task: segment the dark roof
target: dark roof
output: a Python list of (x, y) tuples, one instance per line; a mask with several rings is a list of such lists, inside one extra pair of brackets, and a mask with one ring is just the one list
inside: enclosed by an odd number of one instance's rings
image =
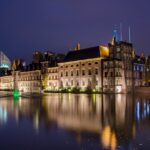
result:
[(143, 64), (145, 64), (145, 59), (140, 56), (136, 55), (134, 59), (134, 63)]
[(76, 50), (68, 52), (68, 53), (64, 59), (63, 62), (67, 62), (81, 60), (87, 59), (96, 58), (100, 57), (100, 50), (99, 46), (95, 46), (97, 47), (88, 48), (80, 50)]

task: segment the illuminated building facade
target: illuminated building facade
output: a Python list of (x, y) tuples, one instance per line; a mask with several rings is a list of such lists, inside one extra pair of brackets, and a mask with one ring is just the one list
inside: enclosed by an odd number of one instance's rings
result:
[(81, 50), (70, 51), (66, 56), (63, 62), (62, 62), (58, 64), (59, 68), (59, 87), (62, 88), (72, 89), (75, 88), (83, 90), (91, 89), (95, 89), (96, 90), (101, 91), (102, 87), (101, 80), (102, 82), (101, 74), (102, 74), (101, 70), (102, 72), (101, 60), (108, 56), (108, 49), (105, 50), (103, 47), (99, 46), (95, 47)]
[(150, 85), (150, 56), (148, 56), (146, 60), (145, 67), (145, 75), (146, 85)]
[(134, 85), (135, 87), (144, 86), (146, 82), (145, 79), (146, 79), (145, 76), (146, 75), (145, 68), (146, 70), (145, 65), (145, 58), (143, 58), (139, 56), (135, 56), (134, 60), (133, 69), (133, 79)]
[(22, 92), (26, 92), (24, 93), (28, 92), (35, 93), (40, 93), (42, 89), (41, 88), (41, 70), (31, 70), (33, 71), (29, 71), (19, 72), (17, 81), (18, 89)]
[(124, 93), (131, 92), (134, 86), (141, 86), (145, 85), (145, 77), (148, 82), (148, 71), (149, 69), (148, 60), (146, 61), (142, 58), (138, 58), (132, 55), (134, 51), (131, 43), (116, 41), (115, 36), (112, 43), (107, 46), (98, 46), (84, 49), (80, 49), (80, 45), (79, 43), (74, 51), (69, 51), (65, 57), (62, 55), (57, 55), (53, 53), (47, 52), (43, 53), (35, 52), (33, 55), (33, 60), (31, 64), (26, 66), (21, 63), (13, 62), (11, 75), (7, 76), (7, 80), (12, 82), (6, 84), (6, 75), (0, 77), (0, 89), (18, 89), (22, 92), (40, 93), (45, 91), (46, 92), (61, 91), (65, 90), (69, 92), (76, 90), (79, 92), (84, 92), (88, 91), (93, 92), (119, 93)]
[(0, 90), (13, 90), (14, 86), (14, 84), (13, 80), (14, 82), (13, 77), (12, 75), (3, 75), (5, 76), (1, 76), (0, 79)]
[(109, 50), (109, 55), (108, 59), (104, 60), (103, 70), (104, 82), (104, 91), (121, 92), (127, 92), (132, 90), (133, 86), (133, 69), (132, 71), (133, 63), (133, 59), (132, 55), (133, 49), (132, 44), (120, 41), (117, 42), (114, 37), (114, 42), (110, 44), (108, 44)]
[(47, 77), (46, 90), (49, 91), (50, 90), (51, 91), (55, 91), (59, 90), (59, 86), (58, 73), (58, 67), (51, 67), (47, 69), (47, 75), (48, 73)]

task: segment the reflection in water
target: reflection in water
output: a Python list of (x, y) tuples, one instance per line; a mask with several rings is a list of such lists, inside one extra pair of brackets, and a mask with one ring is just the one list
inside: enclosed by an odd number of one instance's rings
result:
[(139, 127), (145, 124), (149, 127), (150, 109), (150, 98), (140, 98), (142, 97), (133, 98), (132, 95), (113, 95), (88, 95), (82, 94), (78, 95), (70, 94), (52, 94), (43, 97), (42, 100), (40, 98), (32, 99), (21, 98), (12, 100), (11, 98), (6, 98), (0, 99), (0, 126), (5, 126), (9, 118), (13, 118), (18, 123), (23, 119), (27, 119), (32, 121), (35, 132), (39, 132), (38, 131), (44, 124), (45, 128), (50, 128), (54, 125), (61, 129), (65, 129), (67, 133), (70, 132), (75, 138), (78, 143), (81, 143), (83, 138), (85, 137), (85, 133), (89, 135), (86, 136), (94, 137), (91, 135), (96, 135), (96, 137), (100, 137), (98, 140), (103, 148), (115, 150), (118, 147), (126, 147), (127, 150), (129, 144), (131, 147), (131, 141), (136, 138), (137, 132)]

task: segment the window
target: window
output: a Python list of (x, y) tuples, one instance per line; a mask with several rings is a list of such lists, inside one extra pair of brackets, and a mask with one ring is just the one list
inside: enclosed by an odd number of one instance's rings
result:
[(63, 72), (61, 72), (61, 77), (63, 77)]
[(68, 82), (66, 82), (66, 86), (68, 86)]
[(79, 71), (77, 69), (76, 74), (76, 76), (79, 76)]
[(82, 80), (82, 85), (85, 86), (85, 82), (83, 81)]
[(85, 64), (82, 64), (82, 66), (85, 66)]
[(90, 68), (88, 71), (88, 75), (91, 75), (92, 74)]
[(108, 73), (109, 72), (105, 72), (105, 77), (107, 77)]
[(91, 65), (91, 63), (87, 64), (90, 65)]
[(96, 80), (96, 87), (98, 84), (98, 80)]
[(71, 76), (73, 76), (73, 71), (71, 71)]
[(66, 72), (66, 76), (68, 76), (68, 72)]
[(95, 62), (95, 64), (98, 64), (98, 62)]
[(98, 69), (95, 69), (95, 73), (97, 76), (98, 72)]
[(110, 72), (110, 76), (113, 77), (113, 72)]
[(73, 80), (71, 80), (71, 86), (73, 86)]
[(85, 73), (85, 70), (82, 70), (82, 74), (84, 77)]

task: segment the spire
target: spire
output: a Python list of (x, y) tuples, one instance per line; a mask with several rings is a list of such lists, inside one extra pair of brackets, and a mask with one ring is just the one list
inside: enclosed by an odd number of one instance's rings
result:
[(145, 58), (145, 55), (144, 50), (141, 54), (141, 57), (144, 58)]
[(113, 32), (113, 36), (116, 42), (120, 41), (119, 40), (117, 27), (115, 25), (115, 28)]
[(129, 25), (129, 43), (131, 43), (131, 29)]
[(120, 23), (120, 41), (123, 41), (123, 37), (122, 28), (122, 23)]
[(76, 46), (75, 50), (80, 50), (81, 47), (79, 41)]

